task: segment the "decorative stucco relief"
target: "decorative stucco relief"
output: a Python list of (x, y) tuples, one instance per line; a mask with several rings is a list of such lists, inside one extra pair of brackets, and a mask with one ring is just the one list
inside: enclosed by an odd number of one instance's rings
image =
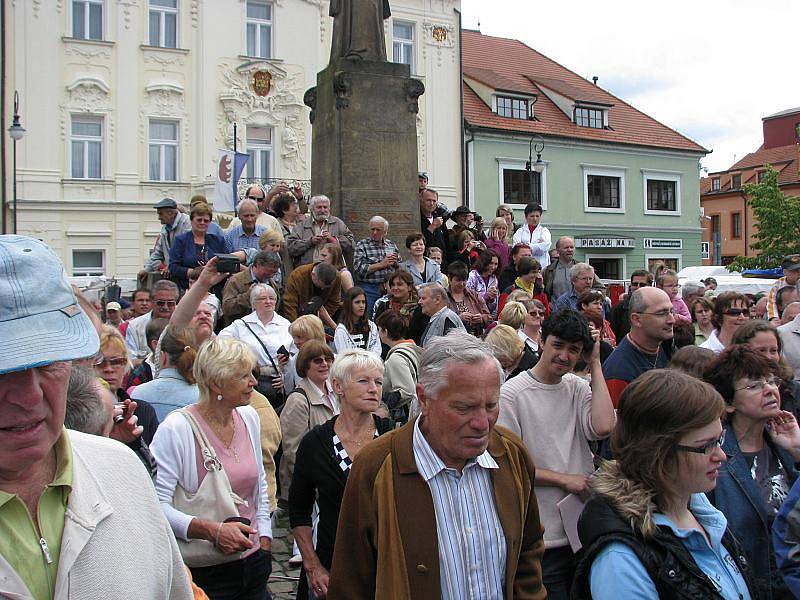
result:
[[(307, 174), (307, 155), (305, 106), (302, 99), (306, 88), (304, 74), (301, 67), (294, 65), (280, 65), (267, 61), (253, 61), (238, 65), (230, 62), (220, 63), (221, 88), (220, 99), (224, 112), (218, 120), (217, 143), (219, 147), (232, 147), (232, 124), (245, 125), (239, 131), (244, 134), (247, 125), (272, 128), (279, 144), (277, 148), (281, 165), (275, 165), (279, 177), (304, 178)], [(258, 71), (268, 71), (271, 76), (271, 87), (267, 96), (258, 96), (252, 88), (253, 74)]]
[(122, 12), (123, 20), (125, 29), (128, 30), (130, 29), (132, 24), (133, 10), (134, 9), (138, 8), (138, 0), (117, 0), (118, 5), (119, 5)]
[(147, 123), (149, 118), (166, 118), (180, 120), (182, 124), (180, 128), (183, 133), (184, 144), (188, 144), (190, 128), (185, 103), (184, 90), (182, 86), (174, 82), (162, 81), (157, 81), (146, 86), (143, 101), (140, 108), (140, 113), (139, 133), (140, 141), (144, 142), (147, 137)]
[(67, 139), (70, 125), (70, 115), (81, 113), (104, 116), (109, 141), (114, 141), (115, 125), (112, 115), (112, 104), (110, 100), (110, 87), (99, 77), (89, 75), (77, 76), (66, 88), (62, 100), (59, 106), (61, 114), (60, 119), (60, 134), (62, 139)]

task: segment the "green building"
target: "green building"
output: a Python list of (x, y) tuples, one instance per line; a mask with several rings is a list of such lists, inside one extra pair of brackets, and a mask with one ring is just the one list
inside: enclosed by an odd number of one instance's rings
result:
[(603, 279), (626, 279), (634, 269), (647, 268), (658, 259), (675, 269), (701, 264), (701, 239), (699, 192), (699, 159), (709, 151), (517, 40), (490, 37), (469, 30), (463, 32), (464, 67), (463, 74), (467, 203), (489, 223), (500, 203), (513, 206), (517, 224), (525, 222), (521, 210), (533, 199), (543, 206), (542, 223), (550, 229), (554, 243), (562, 234), (576, 238), (575, 259), (591, 263)]

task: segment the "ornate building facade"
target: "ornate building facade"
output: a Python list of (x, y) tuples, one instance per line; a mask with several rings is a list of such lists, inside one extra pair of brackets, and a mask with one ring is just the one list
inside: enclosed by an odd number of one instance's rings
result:
[[(6, 63), (5, 112), (10, 115), (14, 90), (19, 91), (21, 119), (27, 134), (17, 145), (17, 232), (44, 240), (59, 253), (70, 274), (134, 275), (142, 266), (160, 228), (152, 205), (165, 196), (186, 204), (195, 193), (213, 199), (213, 175), (219, 148), (235, 148), (251, 156), (244, 178), (301, 183), (308, 192), (311, 172), (311, 124), (302, 97), (328, 62), (332, 21), (327, 0), (4, 0), (6, 13), (4, 37)], [(430, 182), (451, 205), (461, 200), (461, 118), (459, 0), (406, 0), (392, 3), (392, 17), (385, 22), (388, 59), (410, 64), (412, 74), (426, 84), (418, 115), (419, 168), (430, 173)], [(6, 135), (5, 203), (8, 233), (12, 222), (11, 143)]]

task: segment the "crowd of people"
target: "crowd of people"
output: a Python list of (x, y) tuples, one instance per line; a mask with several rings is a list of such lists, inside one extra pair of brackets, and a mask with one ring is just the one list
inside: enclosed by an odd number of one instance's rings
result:
[[(450, 213), (420, 175), (420, 232), (406, 236), (404, 257), (385, 217), (372, 216), (368, 237), (357, 241), (323, 195), (304, 200), (296, 189), (250, 187), (239, 204), (237, 219), (222, 230), (205, 199), (196, 196), (186, 213), (170, 198), (155, 205), (163, 228), (131, 299), (110, 300), (100, 311), (68, 284), (59, 260), (42, 242), (20, 236), (0, 237), (0, 596), (47, 598), (155, 598), (268, 599), (274, 515), (287, 513), (295, 544), (292, 560), (300, 569), (298, 599), (410, 598), (800, 598), (800, 296), (800, 255), (786, 256), (783, 276), (763, 298), (717, 289), (714, 281), (683, 283), (663, 264), (632, 272), (625, 295), (613, 302), (591, 265), (574, 260), (575, 240), (565, 236), (553, 241), (537, 204), (529, 204), (520, 227), (505, 204), (487, 226), (465, 206)], [(117, 578), (99, 576), (111, 567)]]

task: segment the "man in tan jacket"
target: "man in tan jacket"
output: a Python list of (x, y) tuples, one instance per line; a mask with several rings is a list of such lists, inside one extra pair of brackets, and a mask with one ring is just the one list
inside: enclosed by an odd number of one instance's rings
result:
[(385, 600), (431, 600), (443, 598), (540, 599), (547, 597), (542, 582), (540, 562), (544, 547), (534, 488), (535, 469), (521, 440), (507, 430), (494, 427), (499, 411), (499, 395), (502, 369), (485, 343), (462, 331), (454, 331), (446, 336), (432, 339), (423, 355), (417, 392), (422, 413), (417, 419), (371, 442), (356, 458), (349, 476), (342, 502), (327, 598), (333, 600), (380, 597)]

